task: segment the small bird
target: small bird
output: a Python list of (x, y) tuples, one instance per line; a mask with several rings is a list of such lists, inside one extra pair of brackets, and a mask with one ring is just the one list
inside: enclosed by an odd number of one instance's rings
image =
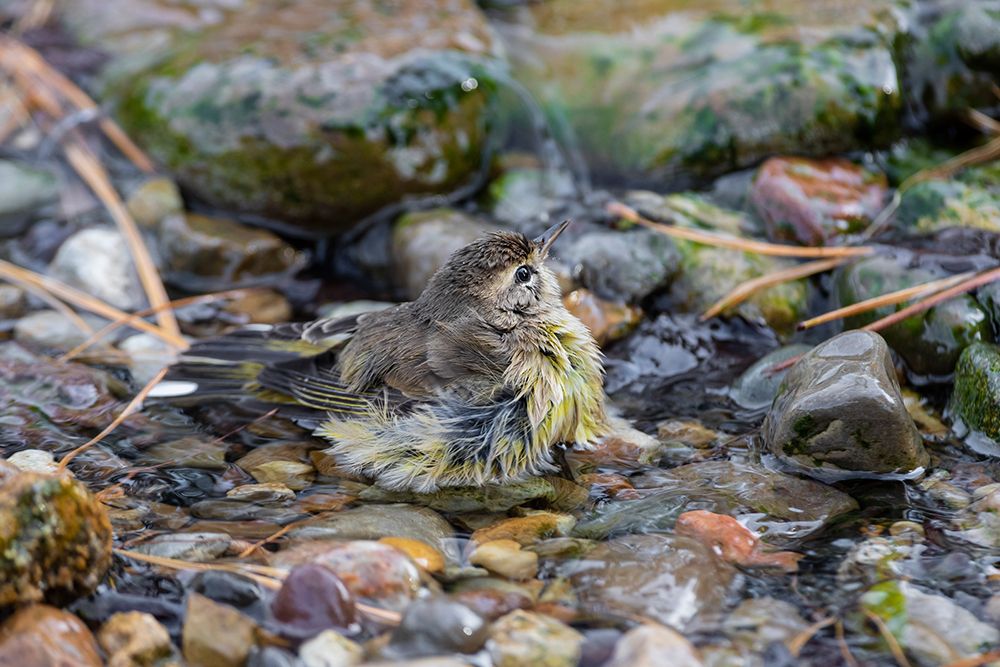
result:
[(570, 222), (565, 220), (533, 240), (521, 234), (501, 230), (457, 250), (433, 276), (422, 294), (414, 301), (362, 315), (264, 327), (251, 327), (194, 345), (168, 376), (175, 390), (180, 380), (193, 397), (227, 396), (237, 386), (241, 394), (280, 404), (303, 406), (326, 414), (315, 433), (332, 441), (331, 451), (346, 470), (370, 478), (381, 487), (428, 492), (444, 487), (505, 483), (554, 471), (553, 447), (563, 443), (585, 446), (606, 430), (602, 354), (587, 328), (564, 308), (555, 276), (544, 264), (552, 243)]

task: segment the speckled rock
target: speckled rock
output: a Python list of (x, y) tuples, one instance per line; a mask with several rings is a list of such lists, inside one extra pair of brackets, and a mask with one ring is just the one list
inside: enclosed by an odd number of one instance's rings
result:
[(23, 472), (0, 478), (0, 607), (10, 604), (43, 601), (64, 602), (92, 592), (101, 581), (111, 562), (111, 526), (106, 510), (82, 483), (69, 477)]
[(491, 625), (487, 649), (495, 667), (575, 667), (581, 654), (582, 635), (568, 626), (550, 617), (535, 613), (517, 610), (499, 619)]
[(667, 236), (643, 229), (624, 232), (608, 231), (597, 231), (583, 235), (566, 247), (559, 249), (558, 257), (568, 265), (575, 278), (584, 286), (602, 298), (635, 303), (657, 290), (667, 285), (676, 271), (679, 258), (673, 242)]
[(629, 630), (618, 642), (611, 658), (606, 667), (656, 667), (667, 664), (673, 667), (702, 667), (703, 663), (694, 646), (685, 638), (675, 631), (665, 626), (650, 624), (644, 624)]
[(252, 619), (228, 605), (218, 603), (200, 594), (193, 593), (188, 596), (182, 639), (184, 660), (191, 667), (242, 667), (256, 641), (257, 626)]
[(170, 656), (173, 651), (169, 634), (165, 627), (151, 614), (136, 611), (115, 613), (102, 625), (98, 634), (98, 642), (108, 657), (107, 667), (152, 667), (158, 660)]
[(31, 313), (17, 321), (14, 328), (14, 336), (17, 341), (31, 347), (66, 351), (85, 341), (89, 334), (82, 329), (76, 322), (60, 312), (53, 310), (40, 310)]
[(145, 305), (145, 297), (125, 239), (118, 230), (110, 228), (96, 227), (81, 230), (64, 241), (49, 267), (50, 275), (123, 310), (137, 310)]
[(842, 473), (906, 473), (927, 465), (929, 458), (918, 432), (904, 405), (885, 341), (877, 334), (860, 331), (848, 331), (820, 344), (800, 359), (788, 374), (763, 424), (762, 435), (771, 452), (780, 458), (814, 469), (826, 469)]
[(359, 644), (332, 630), (325, 630), (302, 645), (299, 650), (299, 658), (302, 662), (304, 667), (352, 667), (361, 663), (364, 658), (364, 650)]

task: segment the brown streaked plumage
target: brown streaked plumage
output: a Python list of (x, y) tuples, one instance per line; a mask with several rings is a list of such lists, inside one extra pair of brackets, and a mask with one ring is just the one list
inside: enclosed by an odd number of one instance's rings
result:
[(416, 301), (360, 316), (242, 332), (196, 345), (170, 378), (198, 382), (200, 389), (221, 395), (242, 377), (243, 389), (263, 398), (287, 401), (329, 413), (317, 433), (331, 440), (331, 449), (346, 468), (372, 478), (382, 486), (427, 491), (443, 486), (501, 483), (552, 470), (552, 446), (563, 442), (585, 444), (601, 432), (605, 421), (600, 352), (586, 328), (563, 307), (554, 275), (543, 265), (552, 241), (566, 227), (564, 222), (534, 241), (515, 233), (498, 231), (455, 252)]

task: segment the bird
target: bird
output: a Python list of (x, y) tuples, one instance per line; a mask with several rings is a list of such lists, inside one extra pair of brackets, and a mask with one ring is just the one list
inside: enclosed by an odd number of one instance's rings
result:
[(588, 448), (608, 429), (602, 353), (588, 328), (565, 308), (555, 274), (544, 264), (554, 241), (568, 227), (569, 220), (554, 225), (535, 239), (514, 231), (495, 231), (455, 251), (433, 275), (419, 298), (383, 310), (304, 323), (251, 326), (194, 344), (170, 370), (159, 396), (187, 395), (199, 401), (239, 394), (275, 404), (305, 408), (323, 415), (314, 433), (330, 442), (329, 451), (343, 469), (387, 489), (429, 493), (443, 488), (505, 484), (558, 471), (553, 454), (560, 445)]

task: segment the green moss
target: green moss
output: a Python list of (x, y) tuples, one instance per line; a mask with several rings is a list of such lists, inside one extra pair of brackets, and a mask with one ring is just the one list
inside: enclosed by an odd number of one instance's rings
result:
[(956, 366), (954, 388), (951, 400), (951, 410), (963, 419), (968, 427), (981, 432), (1000, 443), (1000, 346), (978, 343), (969, 346), (962, 354)]
[(874, 614), (884, 621), (892, 634), (898, 639), (901, 635), (907, 623), (907, 617), (906, 599), (897, 582), (893, 581), (888, 581), (875, 585), (861, 596), (861, 604), (864, 609)]

